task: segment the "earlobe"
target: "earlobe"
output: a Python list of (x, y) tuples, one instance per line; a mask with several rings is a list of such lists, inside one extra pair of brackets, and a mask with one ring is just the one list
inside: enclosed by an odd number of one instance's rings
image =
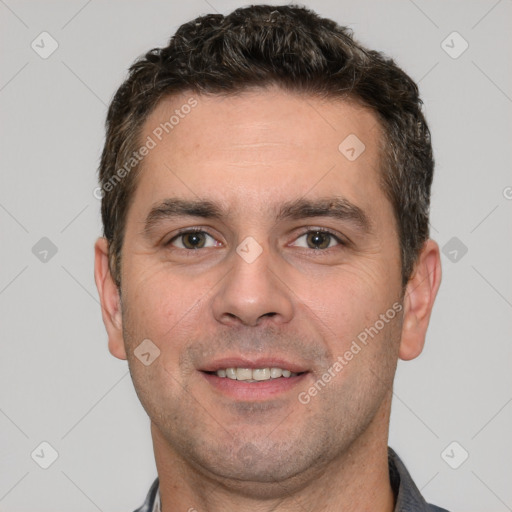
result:
[(95, 242), (95, 267), (94, 276), (100, 299), (102, 311), (102, 316), (108, 336), (108, 345), (110, 353), (120, 359), (126, 360), (127, 359), (122, 332), (122, 315), (119, 291), (110, 273), (108, 251), (108, 242), (103, 236)]
[(404, 311), (401, 340), (399, 354), (400, 359), (409, 360), (416, 358), (422, 352), (432, 309), (441, 281), (441, 267), (439, 247), (435, 241), (429, 239), (424, 245), (422, 250), (418, 257), (413, 273), (407, 285), (404, 300)]

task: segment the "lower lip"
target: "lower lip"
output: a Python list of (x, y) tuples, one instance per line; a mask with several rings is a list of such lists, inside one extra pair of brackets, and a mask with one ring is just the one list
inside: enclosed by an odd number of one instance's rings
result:
[(301, 382), (308, 373), (303, 373), (299, 375), (286, 378), (283, 377), (279, 378), (256, 382), (251, 382), (241, 381), (224, 377), (218, 377), (217, 375), (204, 372), (201, 372), (208, 382), (217, 390), (224, 394), (236, 399), (245, 400), (263, 400), (277, 396), (291, 390)]

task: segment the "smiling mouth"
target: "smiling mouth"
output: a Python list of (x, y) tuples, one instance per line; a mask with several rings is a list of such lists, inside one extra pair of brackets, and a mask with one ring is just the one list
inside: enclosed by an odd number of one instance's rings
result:
[(306, 372), (291, 372), (290, 370), (277, 367), (254, 368), (234, 367), (228, 367), (204, 373), (223, 378), (251, 383), (275, 380), (276, 379), (286, 379), (300, 375)]

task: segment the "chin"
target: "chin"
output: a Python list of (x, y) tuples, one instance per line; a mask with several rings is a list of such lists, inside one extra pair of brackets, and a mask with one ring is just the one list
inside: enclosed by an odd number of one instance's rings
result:
[(295, 452), (294, 447), (287, 444), (259, 447), (255, 444), (249, 442), (237, 448), (233, 447), (220, 453), (210, 450), (196, 458), (196, 463), (208, 472), (217, 480), (221, 481), (223, 485), (240, 489), (246, 489), (246, 493), (252, 488), (255, 493), (262, 492), (262, 498), (268, 498), (269, 487), (274, 487), (282, 494), (284, 482), (291, 480), (298, 474), (304, 474), (311, 465), (311, 461), (306, 461), (300, 451)]

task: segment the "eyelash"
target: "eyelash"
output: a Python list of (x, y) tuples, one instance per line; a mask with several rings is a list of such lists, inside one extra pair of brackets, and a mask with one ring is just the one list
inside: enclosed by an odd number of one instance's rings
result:
[[(337, 234), (326, 228), (307, 227), (306, 230), (299, 234), (296, 238), (296, 240), (307, 234), (319, 232), (329, 235), (341, 246), (348, 246), (349, 242), (340, 238)], [(181, 230), (167, 242), (163, 245), (167, 247), (171, 246), (172, 242), (184, 235), (198, 233), (203, 233), (215, 239), (209, 232), (200, 227), (194, 227), (190, 228), (185, 228)], [(302, 248), (313, 252), (318, 255), (325, 254), (336, 247), (329, 247), (325, 249), (320, 249)], [(178, 247), (173, 249), (183, 250), (186, 253), (196, 253), (197, 249), (183, 249)], [(193, 254), (186, 254), (191, 255)]]

